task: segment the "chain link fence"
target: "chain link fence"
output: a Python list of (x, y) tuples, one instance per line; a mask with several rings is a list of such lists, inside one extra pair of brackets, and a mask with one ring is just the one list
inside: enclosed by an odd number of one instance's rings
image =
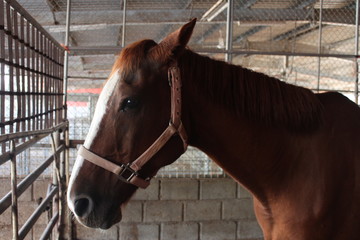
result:
[[(82, 140), (86, 137), (99, 93), (111, 70), (112, 65), (122, 47), (135, 41), (146, 38), (153, 39), (157, 42), (195, 16), (198, 21), (189, 45), (195, 51), (219, 59), (225, 59), (227, 52), (232, 58), (232, 63), (273, 76), (289, 83), (309, 88), (316, 92), (329, 91), (339, 91), (354, 101), (358, 102), (358, 44), (357, 1), (353, 0), (279, 0), (275, 1), (263, 0), (239, 0), (235, 1), (215, 0), (153, 0), (149, 1), (139, 0), (71, 0), (71, 20), (69, 40), (69, 49), (68, 118), (70, 122), (70, 140)], [(19, 0), (20, 4), (59, 42), (65, 42), (66, 0)], [(160, 176), (178, 177), (187, 176), (223, 176), (223, 171), (218, 167), (204, 154), (191, 147), (179, 160), (159, 172)], [(74, 163), (76, 156), (76, 149), (71, 149), (69, 162)], [(229, 1), (233, 6), (232, 19), (228, 17), (228, 7)], [(232, 26), (232, 36), (227, 36), (229, 26)]]

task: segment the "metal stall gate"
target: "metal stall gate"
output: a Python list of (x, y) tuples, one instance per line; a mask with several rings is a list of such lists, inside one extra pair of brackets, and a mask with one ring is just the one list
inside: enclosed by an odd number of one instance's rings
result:
[[(67, 178), (67, 168), (66, 159), (68, 139), (68, 123), (65, 118), (63, 71), (64, 51), (60, 44), (42, 28), (40, 24), (27, 13), (16, 1), (6, 0), (0, 0), (0, 138), (0, 167), (1, 175), (6, 179), (11, 179), (11, 184), (2, 184), (1, 188), (5, 189), (8, 185), (12, 188), (0, 198), (0, 214), (7, 217), (6, 212), (11, 212), (11, 230), (8, 235), (4, 235), (4, 229), (1, 230), (1, 239), (16, 239), (32, 239), (29, 233), (40, 217), (45, 218), (43, 212), (47, 212), (47, 220), (42, 233), (37, 233), (40, 239), (62, 238), (65, 230), (65, 201), (64, 196)], [(19, 209), (31, 208), (31, 206), (19, 206), (19, 198), (33, 186), (35, 181), (46, 172), (51, 174), (52, 182), (48, 187), (47, 194), (39, 199), (38, 205), (27, 219), (23, 219), (22, 213)], [(44, 157), (41, 162), (33, 163), (33, 154), (40, 151)]]

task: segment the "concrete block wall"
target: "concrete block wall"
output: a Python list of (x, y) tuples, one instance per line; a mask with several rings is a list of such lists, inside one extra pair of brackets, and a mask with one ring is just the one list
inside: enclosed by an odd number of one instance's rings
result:
[(196, 179), (185, 179), (181, 178), (175, 179), (159, 178), (161, 179), (153, 179), (151, 185), (145, 190), (139, 189), (132, 199), (124, 209), (122, 222), (108, 230), (104, 231), (89, 229), (78, 224), (76, 226), (76, 233), (77, 239), (88, 240), (161, 240), (251, 240), (262, 239), (262, 233), (255, 218), (253, 208), (251, 195), (239, 185), (230, 178)]
[[(182, 178), (174, 179), (159, 178), (153, 179), (151, 185), (145, 190), (139, 189), (132, 199), (124, 209), (122, 222), (106, 231), (90, 229), (76, 223), (75, 228), (76, 239), (87, 240), (204, 240), (253, 240), (262, 239), (262, 234), (254, 215), (251, 196), (239, 185), (229, 178), (197, 179), (186, 179)], [(19, 218), (21, 227), (37, 206), (38, 198), (44, 198), (51, 180), (44, 178), (36, 181), (19, 199)], [(0, 240), (11, 239), (11, 217), (9, 209), (0, 216)], [(45, 211), (25, 240), (37, 240), (45, 228), (47, 221), (47, 213)], [(10, 189), (10, 179), (0, 179), (0, 196), (3, 197)]]
[[(18, 199), (19, 230), (22, 226), (31, 215), (37, 207), (40, 200), (46, 197), (48, 186), (51, 182), (50, 178), (42, 178), (35, 181)], [(11, 212), (10, 207), (4, 213), (0, 215), (0, 240), (8, 240), (12, 239)], [(38, 220), (35, 225), (30, 231), (25, 238), (27, 240), (32, 240), (39, 239), (45, 228), (48, 222), (47, 212), (44, 212)], [(0, 178), (0, 198), (6, 195), (11, 189), (11, 185), (10, 178)], [(22, 179), (18, 179), (19, 183)]]

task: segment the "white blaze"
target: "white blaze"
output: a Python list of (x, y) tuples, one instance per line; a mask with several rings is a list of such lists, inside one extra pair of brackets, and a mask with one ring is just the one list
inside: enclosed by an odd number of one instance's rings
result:
[[(115, 89), (115, 87), (119, 80), (120, 76), (119, 71), (115, 71), (106, 83), (99, 97), (89, 131), (85, 140), (84, 145), (85, 148), (90, 148), (91, 145), (100, 127), (100, 124), (107, 110), (107, 104), (109, 100)], [(70, 199), (70, 190), (79, 172), (79, 171), (83, 164), (84, 160), (81, 156), (78, 155), (72, 170), (72, 173), (70, 178), (69, 183), (67, 198), (69, 207), (72, 212), (74, 212), (74, 203)]]

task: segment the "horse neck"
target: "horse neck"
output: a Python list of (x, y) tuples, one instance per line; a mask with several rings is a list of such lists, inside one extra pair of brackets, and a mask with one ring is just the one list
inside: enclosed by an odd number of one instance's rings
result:
[[(206, 94), (200, 89), (208, 87), (200, 84), (199, 81), (203, 82), (210, 81), (228, 81), (230, 85), (234, 82), (244, 81), (241, 79), (243, 69), (204, 57), (188, 51), (179, 63), (182, 70), (183, 88), (183, 119), (185, 127), (189, 134), (189, 141), (190, 145), (195, 146), (207, 154), (221, 167), (231, 176), (247, 188), (259, 199), (265, 200), (269, 190), (272, 191), (271, 186), (278, 187), (290, 173), (286, 169), (291, 169), (288, 161), (290, 152), (286, 146), (291, 140), (289, 132), (285, 130), (269, 128), (266, 125), (249, 120), (245, 117), (239, 115), (228, 109), (221, 104), (212, 102)], [(264, 182), (268, 186), (263, 186)], [(216, 74), (217, 78), (213, 77)], [(216, 73), (214, 69), (218, 70)]]

